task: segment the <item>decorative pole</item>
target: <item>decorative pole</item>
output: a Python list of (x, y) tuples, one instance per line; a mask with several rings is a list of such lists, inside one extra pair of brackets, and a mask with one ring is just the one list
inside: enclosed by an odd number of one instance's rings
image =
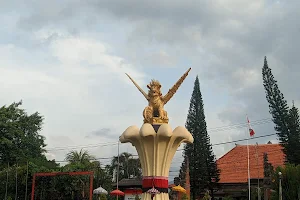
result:
[(144, 123), (141, 128), (134, 126), (128, 127), (120, 137), (120, 141), (123, 143), (130, 142), (136, 149), (141, 163), (143, 178), (142, 184), (143, 190), (143, 200), (149, 200), (155, 198), (155, 200), (169, 200), (168, 189), (168, 179), (170, 166), (173, 158), (178, 148), (182, 142), (189, 143), (193, 143), (193, 137), (185, 127), (179, 126), (173, 130), (168, 123), (169, 119), (167, 113), (164, 109), (164, 105), (171, 99), (187, 76), (191, 68), (174, 84), (174, 85), (165, 96), (162, 95), (161, 90), (161, 86), (159, 82), (153, 79), (146, 87), (149, 89), (148, 94), (142, 90), (132, 78), (127, 74), (130, 79), (138, 89), (144, 96), (148, 102), (148, 106), (144, 110), (143, 114), (144, 118)]
[[(117, 180), (117, 190), (120, 188), (118, 188), (119, 174), (119, 164), (120, 166), (119, 161), (119, 143), (120, 143), (118, 139), (118, 157), (117, 170), (117, 178), (116, 176)], [(117, 196), (117, 200), (118, 200), (118, 194)]]
[(282, 172), (278, 172), (279, 178), (279, 200), (282, 200)]

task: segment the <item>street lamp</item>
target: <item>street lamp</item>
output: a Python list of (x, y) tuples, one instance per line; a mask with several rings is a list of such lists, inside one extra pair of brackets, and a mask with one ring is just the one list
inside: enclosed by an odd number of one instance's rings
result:
[(279, 200), (282, 200), (282, 187), (281, 182), (282, 176), (282, 172), (278, 172), (279, 178)]

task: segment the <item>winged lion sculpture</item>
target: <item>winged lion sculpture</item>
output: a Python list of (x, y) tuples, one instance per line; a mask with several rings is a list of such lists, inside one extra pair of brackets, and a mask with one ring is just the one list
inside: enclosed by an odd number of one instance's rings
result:
[(148, 91), (148, 95), (126, 72), (126, 74), (133, 83), (137, 88), (144, 96), (148, 102), (148, 106), (143, 110), (144, 123), (157, 124), (168, 123), (169, 119), (167, 113), (164, 109), (164, 105), (171, 99), (183, 82), (187, 76), (191, 69), (190, 67), (180, 78), (173, 86), (168, 92), (167, 94), (163, 96), (161, 92), (161, 85), (159, 81), (155, 80), (151, 80), (151, 82), (147, 85)]

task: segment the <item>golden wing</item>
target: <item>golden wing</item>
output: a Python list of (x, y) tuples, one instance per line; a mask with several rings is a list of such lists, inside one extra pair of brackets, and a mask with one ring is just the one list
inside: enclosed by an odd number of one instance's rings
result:
[(181, 85), (187, 76), (189, 72), (191, 69), (190, 67), (180, 78), (173, 86), (163, 98), (164, 105), (165, 104), (173, 97), (173, 96)]
[(125, 73), (137, 88), (144, 96), (147, 100), (149, 100), (149, 96), (147, 94), (134, 80), (126, 73)]

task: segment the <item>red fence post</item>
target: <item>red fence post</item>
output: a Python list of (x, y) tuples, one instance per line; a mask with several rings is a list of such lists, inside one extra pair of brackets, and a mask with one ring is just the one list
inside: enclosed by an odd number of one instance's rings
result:
[(34, 173), (32, 183), (32, 187), (31, 200), (34, 200), (35, 184), (36, 176)]
[(90, 175), (90, 200), (92, 200), (93, 190), (93, 171)]

